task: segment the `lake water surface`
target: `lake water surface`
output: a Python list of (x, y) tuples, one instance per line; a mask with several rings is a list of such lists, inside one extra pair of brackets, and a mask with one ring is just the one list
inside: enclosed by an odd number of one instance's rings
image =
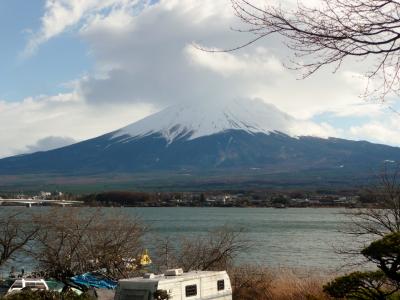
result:
[[(285, 267), (316, 270), (333, 271), (343, 265), (343, 256), (336, 253), (335, 248), (339, 248), (344, 245), (352, 243), (351, 237), (339, 231), (348, 221), (342, 213), (344, 209), (312, 208), (291, 208), (285, 209), (265, 208), (103, 208), (108, 213), (117, 214), (118, 210), (122, 209), (127, 216), (139, 216), (144, 223), (150, 228), (150, 234), (155, 234), (159, 236), (168, 236), (173, 238), (179, 235), (184, 235), (191, 237), (205, 233), (217, 227), (225, 225), (232, 226), (238, 230), (245, 229), (244, 237), (255, 245), (248, 252), (241, 254), (238, 260), (275, 267)], [(44, 207), (30, 208), (37, 211), (49, 209)], [(3, 207), (0, 210), (8, 209)]]
[(218, 226), (228, 225), (238, 229), (243, 228), (245, 232), (245, 238), (255, 244), (248, 253), (245, 253), (238, 259), (275, 267), (289, 267), (313, 269), (333, 270), (343, 265), (343, 256), (337, 254), (335, 249), (339, 248), (345, 243), (352, 243), (351, 237), (340, 232), (348, 221), (342, 213), (344, 209), (308, 208), (290, 208), (286, 209), (264, 208), (133, 208), (126, 211), (139, 215), (145, 223), (151, 226), (152, 231), (162, 235), (169, 236), (184, 235), (193, 236), (204, 233)]

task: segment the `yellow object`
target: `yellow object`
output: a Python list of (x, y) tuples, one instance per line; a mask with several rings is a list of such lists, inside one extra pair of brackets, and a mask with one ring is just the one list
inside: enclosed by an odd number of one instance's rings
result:
[(152, 261), (148, 253), (148, 251), (146, 248), (140, 258), (140, 265), (144, 266), (148, 265), (152, 263)]

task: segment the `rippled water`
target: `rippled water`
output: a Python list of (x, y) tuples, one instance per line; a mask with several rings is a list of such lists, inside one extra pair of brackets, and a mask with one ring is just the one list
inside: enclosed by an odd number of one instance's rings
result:
[(247, 253), (242, 255), (239, 259), (265, 265), (314, 269), (334, 269), (343, 265), (343, 256), (336, 254), (335, 248), (339, 247), (345, 243), (351, 243), (351, 238), (340, 231), (347, 219), (340, 213), (344, 210), (333, 209), (291, 208), (285, 209), (263, 208), (136, 208), (128, 211), (138, 215), (150, 226), (154, 232), (164, 235), (174, 236), (179, 234), (192, 236), (206, 232), (217, 226), (228, 225), (246, 229), (245, 238), (251, 241), (255, 246)]
[[(193, 236), (204, 233), (218, 226), (228, 225), (238, 229), (244, 228), (246, 239), (251, 241), (254, 245), (248, 253), (244, 253), (237, 259), (244, 261), (276, 267), (286, 267), (306, 269), (334, 270), (343, 265), (343, 256), (335, 253), (335, 249), (352, 242), (351, 238), (339, 231), (348, 221), (341, 213), (342, 209), (312, 208), (291, 208), (285, 209), (263, 208), (122, 208), (128, 216), (139, 216), (144, 223), (150, 228), (150, 232), (158, 235), (173, 237), (179, 235)], [(113, 214), (118, 212), (119, 208), (105, 208), (106, 212)], [(31, 208), (36, 211), (45, 210), (48, 208)]]

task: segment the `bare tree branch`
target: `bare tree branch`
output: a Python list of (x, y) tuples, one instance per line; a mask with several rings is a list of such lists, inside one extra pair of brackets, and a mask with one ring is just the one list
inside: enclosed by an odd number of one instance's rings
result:
[[(182, 267), (185, 271), (196, 270), (226, 270), (232, 264), (235, 257), (241, 253), (244, 253), (251, 246), (250, 242), (243, 239), (242, 230), (237, 230), (227, 227), (222, 227), (209, 231), (206, 235), (193, 238), (183, 238), (174, 243), (169, 240), (159, 241), (157, 247), (161, 255), (157, 255), (161, 260), (167, 258), (169, 262), (159, 261), (158, 264), (162, 266), (177, 267)], [(175, 247), (171, 246), (175, 243)]]
[(0, 266), (7, 262), (7, 261), (15, 259), (15, 255), (20, 252), (27, 251), (30, 245), (29, 244), (35, 239), (37, 234), (39, 230), (39, 226), (30, 224), (26, 222), (26, 215), (19, 211), (12, 210), (7, 213), (2, 214), (0, 221)]
[(36, 245), (33, 255), (39, 263), (39, 268), (51, 277), (64, 280), (77, 274), (101, 269), (105, 269), (107, 275), (116, 278), (126, 277), (133, 270), (132, 264), (137, 267), (137, 261), (143, 249), (142, 240), (145, 230), (139, 221), (131, 216), (121, 214), (117, 215), (104, 214), (100, 209), (90, 211), (72, 208), (55, 208), (46, 214), (39, 214), (34, 217), (34, 223), (39, 224), (41, 229), (36, 240)]
[[(366, 191), (367, 195), (375, 205), (374, 207), (355, 209), (344, 213), (350, 221), (343, 232), (351, 235), (353, 244), (344, 246), (336, 251), (347, 256), (349, 260), (346, 266), (350, 267), (362, 265), (366, 263), (369, 259), (362, 259), (361, 255), (361, 251), (373, 241), (382, 238), (388, 234), (400, 232), (400, 165), (386, 164), (380, 174), (377, 174), (376, 184), (371, 185)], [(355, 259), (356, 255), (359, 259)]]
[(225, 52), (234, 51), (248, 46), (273, 34), (278, 34), (284, 37), (288, 48), (295, 52), (289, 68), (303, 71), (303, 78), (309, 77), (323, 67), (329, 65), (335, 65), (335, 71), (340, 68), (345, 59), (350, 57), (361, 58), (371, 58), (376, 64), (365, 74), (368, 79), (374, 79), (374, 83), (380, 82), (376, 87), (368, 87), (366, 95), (383, 101), (390, 92), (399, 95), (400, 89), (399, 71), (400, 67), (400, 2), (395, 0), (354, 0), (350, 1), (338, 0), (321, 0), (321, 4), (317, 7), (306, 6), (300, 1), (294, 10), (284, 9), (280, 6), (271, 6), (266, 3), (263, 7), (251, 0), (231, 0), (232, 6), (236, 15), (247, 27), (237, 31), (254, 34), (254, 38), (247, 42), (231, 49), (222, 50), (202, 49), (206, 51), (217, 52)]

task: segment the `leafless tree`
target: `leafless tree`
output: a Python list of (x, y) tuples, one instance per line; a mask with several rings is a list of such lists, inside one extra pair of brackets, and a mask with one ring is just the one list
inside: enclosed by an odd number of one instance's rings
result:
[(154, 240), (154, 249), (152, 252), (154, 253), (152, 261), (153, 261), (153, 264), (160, 273), (168, 269), (170, 269), (179, 265), (176, 260), (177, 259), (176, 255), (176, 251), (177, 241), (172, 238), (168, 236), (164, 237), (157, 236)]
[(236, 15), (248, 26), (238, 31), (254, 34), (254, 38), (247, 43), (226, 51), (234, 51), (274, 34), (278, 34), (284, 37), (286, 45), (294, 52), (294, 57), (287, 66), (291, 68), (304, 70), (303, 77), (307, 77), (327, 65), (335, 65), (335, 71), (339, 69), (346, 58), (352, 57), (360, 59), (372, 58), (374, 64), (366, 74), (369, 79), (376, 78), (380, 85), (367, 87), (368, 95), (384, 99), (390, 91), (399, 94), (400, 90), (399, 72), (400, 68), (400, 2), (395, 0), (323, 0), (315, 6), (307, 6), (301, 1), (292, 9), (285, 9), (280, 6), (269, 5), (267, 0), (264, 5), (260, 5), (260, 1), (248, 0), (231, 0)]
[[(372, 207), (348, 210), (344, 214), (349, 219), (347, 225), (343, 228), (343, 232), (352, 236), (352, 241), (351, 245), (346, 244), (337, 248), (338, 252), (347, 256), (347, 261), (346, 266), (357, 266), (365, 263), (369, 260), (361, 255), (362, 250), (375, 240), (380, 239), (388, 234), (393, 233), (400, 232), (400, 165), (386, 164), (383, 169), (376, 177), (376, 182), (365, 190), (372, 203)], [(356, 255), (359, 259), (355, 259)]]
[(26, 214), (19, 210), (12, 209), (6, 212), (4, 210), (1, 214), (0, 223), (0, 266), (1, 266), (8, 261), (14, 259), (17, 254), (28, 250), (32, 242), (35, 238), (39, 230), (39, 226), (28, 223)]
[(349, 232), (350, 233), (356, 235), (367, 235), (376, 238), (380, 238), (389, 233), (400, 232), (400, 165), (391, 166), (385, 165), (381, 173), (377, 175), (377, 182), (367, 189), (367, 192), (372, 199), (376, 203), (377, 207), (366, 208), (353, 211), (348, 214), (351, 218), (352, 222), (352, 227)]
[(158, 261), (159, 266), (180, 267), (186, 271), (195, 270), (226, 270), (231, 266), (235, 257), (249, 249), (251, 246), (250, 242), (243, 238), (243, 231), (224, 226), (210, 231), (205, 235), (193, 237), (183, 237), (173, 243), (171, 240), (159, 242), (157, 247), (160, 255), (157, 255), (161, 260), (167, 258), (169, 262), (163, 261)]
[(43, 271), (50, 276), (63, 280), (80, 273), (102, 269), (106, 269), (107, 275), (118, 278), (127, 276), (137, 264), (137, 259), (142, 251), (142, 238), (144, 234), (144, 228), (136, 218), (122, 214), (107, 214), (100, 209), (92, 210), (86, 210), (71, 208), (56, 208), (45, 214), (36, 215), (34, 219), (35, 224), (39, 224), (41, 229), (38, 235), (36, 249), (33, 255), (39, 263), (39, 269)]

